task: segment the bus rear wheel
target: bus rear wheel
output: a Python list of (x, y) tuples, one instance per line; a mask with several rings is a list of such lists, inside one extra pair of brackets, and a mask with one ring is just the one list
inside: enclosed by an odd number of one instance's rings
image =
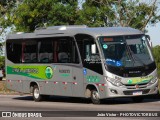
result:
[(93, 104), (100, 104), (101, 103), (100, 96), (97, 90), (92, 90), (91, 93), (91, 99)]
[(33, 88), (33, 98), (35, 102), (43, 101), (42, 100), (42, 95), (40, 95), (40, 93), (39, 89), (37, 85), (36, 84)]

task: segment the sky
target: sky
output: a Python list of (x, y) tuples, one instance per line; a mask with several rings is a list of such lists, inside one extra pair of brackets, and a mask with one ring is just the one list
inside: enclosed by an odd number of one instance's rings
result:
[(154, 26), (148, 26), (147, 31), (148, 29), (148, 33), (145, 34), (148, 34), (150, 36), (152, 43), (153, 46), (160, 45), (160, 22), (158, 23)]

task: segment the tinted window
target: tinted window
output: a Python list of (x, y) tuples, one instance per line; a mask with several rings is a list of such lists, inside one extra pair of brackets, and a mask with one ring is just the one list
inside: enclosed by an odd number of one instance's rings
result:
[(33, 63), (37, 62), (37, 41), (35, 40), (31, 40), (27, 41), (27, 40), (23, 42), (22, 43), (22, 62), (25, 63)]
[(6, 45), (7, 57), (9, 60), (15, 63), (20, 63), (21, 61), (21, 56), (22, 58), (21, 54), (22, 50), (22, 45), (20, 41), (18, 40), (9, 40), (11, 41), (7, 41)]
[(57, 38), (42, 38), (36, 39), (18, 40), (13, 40), (7, 41), (7, 56), (9, 60), (15, 63), (79, 63), (79, 59), (77, 49), (77, 47), (73, 38), (69, 37), (59, 37)]

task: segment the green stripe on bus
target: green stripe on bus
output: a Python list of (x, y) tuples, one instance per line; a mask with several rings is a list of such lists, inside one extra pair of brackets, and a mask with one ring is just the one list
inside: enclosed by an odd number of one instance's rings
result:
[(48, 75), (45, 75), (49, 73), (46, 73), (46, 67), (48, 70), (48, 66), (33, 66), (31, 65), (27, 66), (18, 65), (14, 66), (7, 66), (7, 74), (21, 75), (22, 76), (29, 77), (35, 79), (51, 79), (53, 75), (53, 71), (51, 71), (52, 76), (50, 77), (46, 76)]

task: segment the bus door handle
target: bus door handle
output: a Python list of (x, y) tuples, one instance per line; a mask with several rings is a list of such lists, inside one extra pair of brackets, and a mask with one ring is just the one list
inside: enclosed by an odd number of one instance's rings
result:
[(76, 76), (74, 76), (73, 79), (76, 80)]

